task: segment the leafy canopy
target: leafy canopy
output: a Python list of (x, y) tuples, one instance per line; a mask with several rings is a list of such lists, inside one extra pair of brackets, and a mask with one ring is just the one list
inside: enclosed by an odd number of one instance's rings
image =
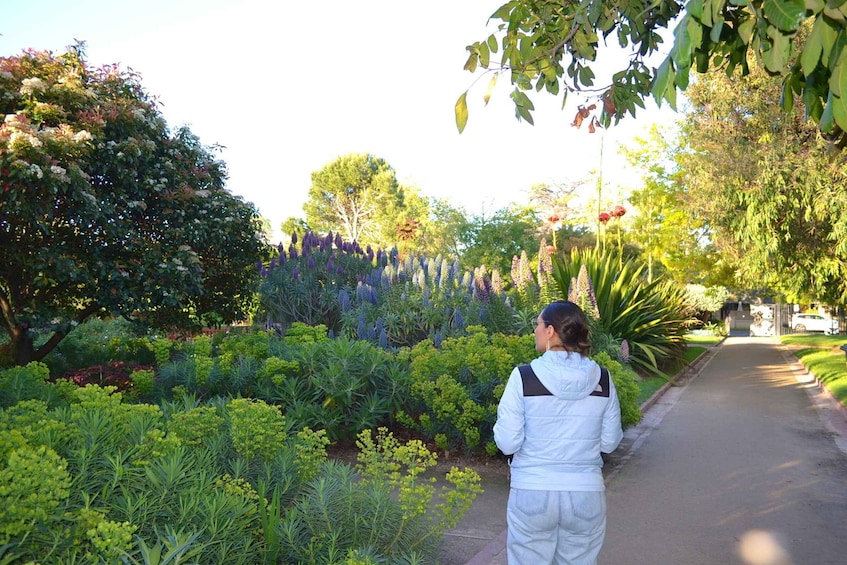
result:
[[(170, 132), (154, 100), (143, 89), (138, 76), (114, 66), (93, 69), (86, 64), (82, 44), (60, 55), (39, 51), (26, 51), (18, 56), (0, 58), (0, 139), (0, 326), (8, 336), (13, 361), (20, 363), (42, 358), (77, 324), (94, 314), (124, 315), (159, 326), (182, 327), (243, 319), (251, 308), (254, 265), (264, 247), (258, 215), (254, 207), (225, 191), (226, 166), (186, 128)], [(31, 328), (48, 332), (49, 340), (35, 350), (32, 343)]]
[(338, 158), (312, 174), (312, 183), (308, 193), (309, 198), (303, 207), (306, 214), (306, 222), (309, 228), (319, 233), (336, 232), (347, 240), (353, 242), (386, 246), (395, 239), (394, 228), (404, 209), (404, 191), (397, 181), (395, 172), (386, 161), (370, 154), (349, 154)]
[(768, 288), (795, 302), (822, 301), (834, 304), (843, 302), (847, 296), (847, 195), (844, 190), (847, 179), (847, 170), (839, 160), (833, 160), (827, 143), (818, 136), (814, 125), (803, 119), (799, 100), (795, 112), (787, 113), (780, 107), (780, 80), (754, 68), (748, 76), (733, 81), (720, 74), (706, 75), (689, 89), (690, 110), (682, 127), (678, 157), (683, 184), (689, 188), (686, 198), (688, 207), (707, 219), (711, 237), (730, 261), (746, 288)]
[[(485, 98), (486, 103), (499, 76), (504, 73), (515, 88), (511, 94), (517, 118), (533, 123), (533, 104), (527, 93), (534, 89), (565, 98), (569, 92), (591, 93), (602, 100), (602, 122), (604, 126), (644, 107), (642, 99), (653, 96), (658, 104), (666, 102), (675, 109), (677, 91), (687, 89), (692, 67), (699, 73), (719, 68), (731, 76), (737, 71), (749, 73), (748, 54), (754, 54), (758, 65), (768, 73), (783, 76), (783, 103), (790, 108), (796, 95), (803, 99), (808, 117), (842, 143), (847, 143), (843, 133), (847, 125), (847, 55), (844, 48), (847, 37), (847, 3), (814, 0), (657, 0), (649, 3), (633, 0), (588, 0), (581, 2), (562, 2), (558, 0), (516, 0), (504, 3), (490, 18), (498, 22), (496, 33), (467, 47), (469, 54), (465, 67), (470, 73), (482, 69), (493, 74)], [(631, 54), (605, 85), (595, 85), (598, 50), (613, 38)], [(663, 34), (673, 30), (673, 47), (658, 67), (649, 66), (650, 59), (663, 45)], [(456, 118), (459, 131), (464, 130), (468, 117), (467, 90), (456, 103)], [(793, 39), (804, 22), (811, 22), (812, 32), (799, 50)]]

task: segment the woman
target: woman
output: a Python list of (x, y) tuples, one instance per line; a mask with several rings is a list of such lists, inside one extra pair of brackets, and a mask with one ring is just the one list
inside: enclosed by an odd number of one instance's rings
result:
[(619, 400), (608, 372), (588, 357), (590, 347), (587, 321), (581, 309), (570, 301), (556, 301), (545, 307), (538, 318), (535, 333), (535, 348), (543, 354), (528, 365), (513, 369), (499, 404), (494, 433), (496, 444), (503, 453), (510, 456), (511, 479), (507, 515), (508, 533), (507, 548), (508, 562), (512, 565), (562, 564), (583, 565), (596, 563), (605, 535), (606, 511), (601, 452), (611, 453), (622, 440)]

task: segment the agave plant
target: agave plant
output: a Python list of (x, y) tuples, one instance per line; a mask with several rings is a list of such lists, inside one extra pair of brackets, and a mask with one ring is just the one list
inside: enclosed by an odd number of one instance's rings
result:
[(630, 363), (646, 372), (663, 376), (662, 368), (666, 363), (681, 357), (685, 347), (684, 335), (690, 322), (686, 314), (683, 289), (664, 279), (647, 280), (645, 273), (646, 266), (634, 257), (620, 263), (616, 255), (599, 250), (574, 248), (568, 256), (553, 257), (553, 277), (563, 295), (570, 296), (569, 291), (579, 279), (580, 268), (587, 272), (596, 302), (596, 311), (589, 313), (595, 326), (593, 330), (604, 334), (619, 343), (626, 340)]

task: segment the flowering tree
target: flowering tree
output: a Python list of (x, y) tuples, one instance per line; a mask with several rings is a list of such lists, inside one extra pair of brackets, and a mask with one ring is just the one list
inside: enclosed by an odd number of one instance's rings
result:
[[(257, 210), (224, 190), (225, 166), (185, 128), (171, 134), (154, 101), (142, 88), (138, 76), (113, 66), (94, 69), (86, 65), (82, 44), (57, 57), (50, 52), (26, 51), (18, 56), (0, 58), (0, 114), (5, 116), (0, 132), (0, 327), (8, 336), (6, 359), (19, 364), (44, 358), (74, 326), (95, 314), (122, 315), (159, 326), (180, 327), (244, 319), (252, 301), (253, 266), (263, 250)], [(48, 340), (36, 348), (33, 344), (33, 329), (48, 333)]]

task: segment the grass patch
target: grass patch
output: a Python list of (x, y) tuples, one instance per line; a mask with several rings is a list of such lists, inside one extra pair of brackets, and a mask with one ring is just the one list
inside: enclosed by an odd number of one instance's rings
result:
[[(706, 347), (697, 345), (693, 345), (686, 348), (682, 359), (669, 366), (665, 372), (674, 378), (681, 374), (685, 367), (692, 363), (706, 351)], [(654, 376), (640, 378), (637, 382), (640, 391), (636, 402), (640, 405), (647, 400), (668, 381), (662, 377)]]
[(705, 345), (715, 345), (719, 343), (723, 338), (723, 336), (714, 335), (714, 334), (709, 335), (703, 334), (688, 334), (684, 336), (685, 341), (690, 345), (696, 345), (694, 344)]
[[(825, 349), (836, 348), (847, 342), (847, 336), (837, 335), (828, 335), (813, 333), (807, 334), (794, 334), (781, 336), (780, 341), (786, 345), (799, 346), (806, 348), (812, 348)], [(841, 352), (842, 357), (845, 355)]]
[(667, 381), (661, 377), (654, 376), (637, 380), (637, 384), (640, 392), (637, 398), (637, 404), (640, 406), (661, 388)]
[(845, 363), (845, 353), (838, 348), (847, 342), (844, 336), (835, 335), (831, 336), (811, 334), (781, 336), (782, 343), (802, 348), (795, 351), (795, 355), (808, 370), (815, 375), (841, 404), (847, 406), (847, 363)]

